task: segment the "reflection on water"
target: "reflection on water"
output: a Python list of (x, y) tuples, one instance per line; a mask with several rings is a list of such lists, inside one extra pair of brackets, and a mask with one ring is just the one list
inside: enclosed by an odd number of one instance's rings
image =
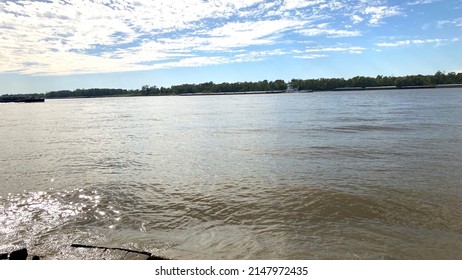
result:
[(175, 258), (214, 259), (462, 259), (462, 212), (461, 208), (462, 166), (462, 95), (459, 89), (443, 90), (291, 94), (281, 95), (133, 98), (50, 100), (42, 104), (9, 104), (1, 106), (0, 128), (5, 132), (0, 138), (0, 252), (27, 246), (32, 253), (53, 259), (74, 258), (95, 258), (91, 255), (75, 255), (68, 246), (75, 243), (135, 249)]

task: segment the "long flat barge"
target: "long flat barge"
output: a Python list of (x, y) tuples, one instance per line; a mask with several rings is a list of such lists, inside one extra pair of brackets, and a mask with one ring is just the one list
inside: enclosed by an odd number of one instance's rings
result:
[(13, 97), (0, 97), (0, 103), (34, 103), (45, 102), (45, 99), (43, 98), (19, 98)]

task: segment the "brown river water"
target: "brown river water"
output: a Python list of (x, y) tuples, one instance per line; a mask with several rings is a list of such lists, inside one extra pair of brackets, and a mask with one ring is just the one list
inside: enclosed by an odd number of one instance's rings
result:
[(92, 255), (73, 255), (68, 247), (74, 243), (142, 250), (175, 259), (462, 259), (462, 89), (409, 90), (305, 93), (261, 95), (144, 97), (49, 100), (40, 104), (0, 104), (0, 253), (26, 246), (31, 253), (51, 259), (92, 259)]

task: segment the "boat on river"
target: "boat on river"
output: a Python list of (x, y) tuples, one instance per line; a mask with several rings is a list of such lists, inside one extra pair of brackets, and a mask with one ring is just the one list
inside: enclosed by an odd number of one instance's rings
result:
[(34, 103), (45, 102), (45, 99), (43, 98), (33, 98), (27, 97), (9, 96), (4, 96), (0, 97), (0, 103)]

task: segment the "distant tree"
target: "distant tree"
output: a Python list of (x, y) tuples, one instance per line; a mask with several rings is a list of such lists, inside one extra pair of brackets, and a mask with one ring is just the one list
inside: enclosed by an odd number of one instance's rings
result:
[(434, 75), (432, 80), (433, 84), (437, 85), (440, 84), (444, 84), (446, 79), (445, 80), (446, 76), (445, 73), (441, 71), (437, 71)]

